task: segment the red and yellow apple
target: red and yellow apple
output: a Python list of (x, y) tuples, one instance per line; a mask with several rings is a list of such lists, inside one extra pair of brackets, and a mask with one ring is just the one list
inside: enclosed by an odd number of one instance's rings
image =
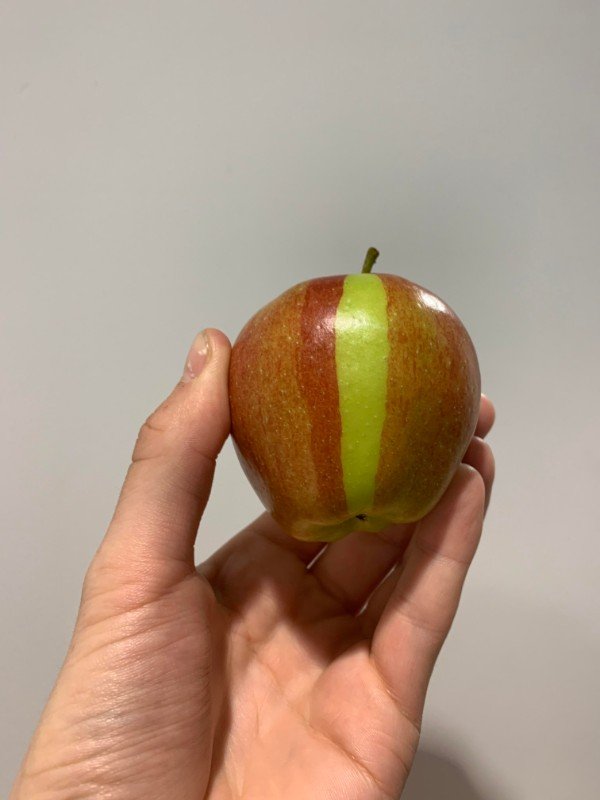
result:
[(475, 350), (463, 323), (443, 301), (425, 289), (396, 275), (370, 273), (378, 251), (369, 249), (362, 273), (312, 279), (292, 287), (255, 314), (242, 330), (233, 347), (230, 369), (230, 397), (233, 441), (243, 469), (266, 508), (289, 534), (303, 540), (334, 541), (355, 530), (378, 531), (393, 523), (417, 521), (435, 505), (447, 487), (474, 433), (480, 402), (480, 374)]

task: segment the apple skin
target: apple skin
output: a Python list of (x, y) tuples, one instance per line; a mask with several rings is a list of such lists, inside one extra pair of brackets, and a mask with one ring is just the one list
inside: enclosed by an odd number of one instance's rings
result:
[(438, 502), (448, 485), (474, 433), (480, 404), (480, 376), (476, 353), (468, 333), (455, 313), (438, 297), (410, 281), (391, 274), (360, 274), (319, 278), (295, 285), (256, 313), (243, 328), (232, 349), (230, 369), (230, 398), (233, 442), (244, 472), (268, 511), (290, 535), (303, 540), (334, 541), (355, 530), (378, 531), (394, 523), (417, 521)]

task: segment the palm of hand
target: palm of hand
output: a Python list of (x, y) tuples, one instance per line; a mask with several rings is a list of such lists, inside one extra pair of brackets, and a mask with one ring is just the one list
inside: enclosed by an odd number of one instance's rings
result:
[(225, 687), (217, 724), (208, 798), (329, 797), (383, 798), (404, 782), (417, 745), (419, 729), (401, 712), (372, 657), (370, 624), (328, 590), (299, 556), (310, 557), (313, 547), (296, 544), (296, 552), (265, 536), (250, 532), (248, 546), (230, 549), (219, 570), (205, 567), (220, 599), (215, 645), (226, 652)]
[[(101, 743), (82, 761), (82, 774), (102, 774), (115, 787), (112, 797), (243, 798), (317, 797), (380, 798), (395, 797), (407, 774), (418, 742), (418, 726), (408, 718), (391, 687), (374, 657), (378, 619), (398, 577), (391, 575), (373, 597), (374, 614), (355, 615), (363, 600), (333, 589), (336, 574), (361, 561), (361, 575), (381, 577), (382, 559), (400, 558), (412, 531), (410, 526), (399, 527), (384, 540), (365, 533), (336, 544), (312, 569), (306, 569), (322, 545), (297, 542), (280, 533), (266, 514), (195, 571), (178, 562), (145, 571), (133, 563), (128, 576), (100, 556), (87, 578), (75, 642), (46, 713), (52, 715), (80, 685), (91, 689), (79, 693), (77, 710), (69, 714), (60, 737)], [(422, 700), (418, 692), (411, 703), (415, 721), (419, 718)], [(370, 564), (363, 561), (369, 549), (373, 554)], [(359, 593), (365, 584), (353, 576)], [(403, 663), (395, 643), (397, 667)]]
[[(459, 473), (442, 504), (419, 526), (398, 526), (381, 535), (355, 534), (329, 547), (313, 562), (322, 545), (297, 542), (284, 535), (266, 515), (232, 540), (196, 571), (179, 562), (148, 570), (153, 580), (144, 581), (140, 567), (132, 564), (132, 579), (124, 579), (122, 566), (118, 585), (107, 591), (107, 578), (116, 568), (100, 558), (89, 579), (80, 616), (77, 651), (68, 668), (80, 669), (84, 661), (88, 673), (104, 675), (107, 662), (119, 665), (97, 699), (92, 718), (111, 728), (111, 749), (128, 766), (119, 778), (128, 788), (122, 797), (165, 796), (209, 798), (331, 797), (381, 798), (396, 797), (406, 778), (418, 743), (418, 728), (428, 677), (458, 600), (455, 571), (466, 571), (466, 555), (476, 546), (482, 502), (481, 481), (474, 470)], [(112, 613), (98, 617), (99, 601), (96, 582)], [(122, 708), (124, 695), (132, 712), (111, 717), (114, 706)], [(453, 531), (470, 527), (471, 533), (453, 544)], [(359, 610), (379, 582), (364, 613)], [(96, 616), (87, 616), (88, 604)]]
[(101, 548), (88, 573), (71, 648), (26, 759), (14, 797), (36, 796), (27, 790), (39, 780), (62, 795), (75, 784), (81, 798), (110, 796), (111, 800), (166, 798), (209, 800), (329, 797), (363, 800), (399, 797), (418, 743), (420, 719), (430, 674), (457, 607), (462, 584), (479, 539), (485, 501), (492, 483), (475, 470), (462, 464), (440, 504), (417, 525), (396, 526), (381, 534), (353, 534), (327, 547), (290, 539), (266, 514), (196, 569), (187, 559), (169, 558), (124, 561), (120, 547)]

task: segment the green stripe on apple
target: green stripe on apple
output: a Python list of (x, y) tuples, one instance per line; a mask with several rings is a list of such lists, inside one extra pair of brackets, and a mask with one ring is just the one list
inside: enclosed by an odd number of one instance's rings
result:
[(335, 352), (342, 431), (341, 440), (341, 459), (348, 514), (352, 516), (369, 515), (372, 510), (376, 486), (375, 481), (380, 455), (381, 436), (385, 419), (389, 352), (386, 289), (378, 276), (366, 273), (346, 276), (335, 320)]

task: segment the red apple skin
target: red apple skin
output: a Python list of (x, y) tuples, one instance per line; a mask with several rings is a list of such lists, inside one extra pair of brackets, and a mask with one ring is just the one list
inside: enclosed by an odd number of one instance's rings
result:
[(287, 532), (301, 539), (334, 540), (354, 530), (378, 530), (392, 523), (417, 521), (435, 505), (448, 485), (474, 433), (480, 404), (480, 374), (475, 350), (468, 333), (455, 313), (438, 296), (397, 275), (379, 274), (387, 295), (388, 351), (386, 413), (381, 440), (374, 501), (366, 522), (348, 514), (344, 490), (341, 454), (341, 422), (335, 358), (335, 319), (346, 276), (322, 277), (293, 286), (254, 315), (245, 326), (233, 346), (230, 369), (230, 399), (234, 445), (244, 471), (264, 505)]

